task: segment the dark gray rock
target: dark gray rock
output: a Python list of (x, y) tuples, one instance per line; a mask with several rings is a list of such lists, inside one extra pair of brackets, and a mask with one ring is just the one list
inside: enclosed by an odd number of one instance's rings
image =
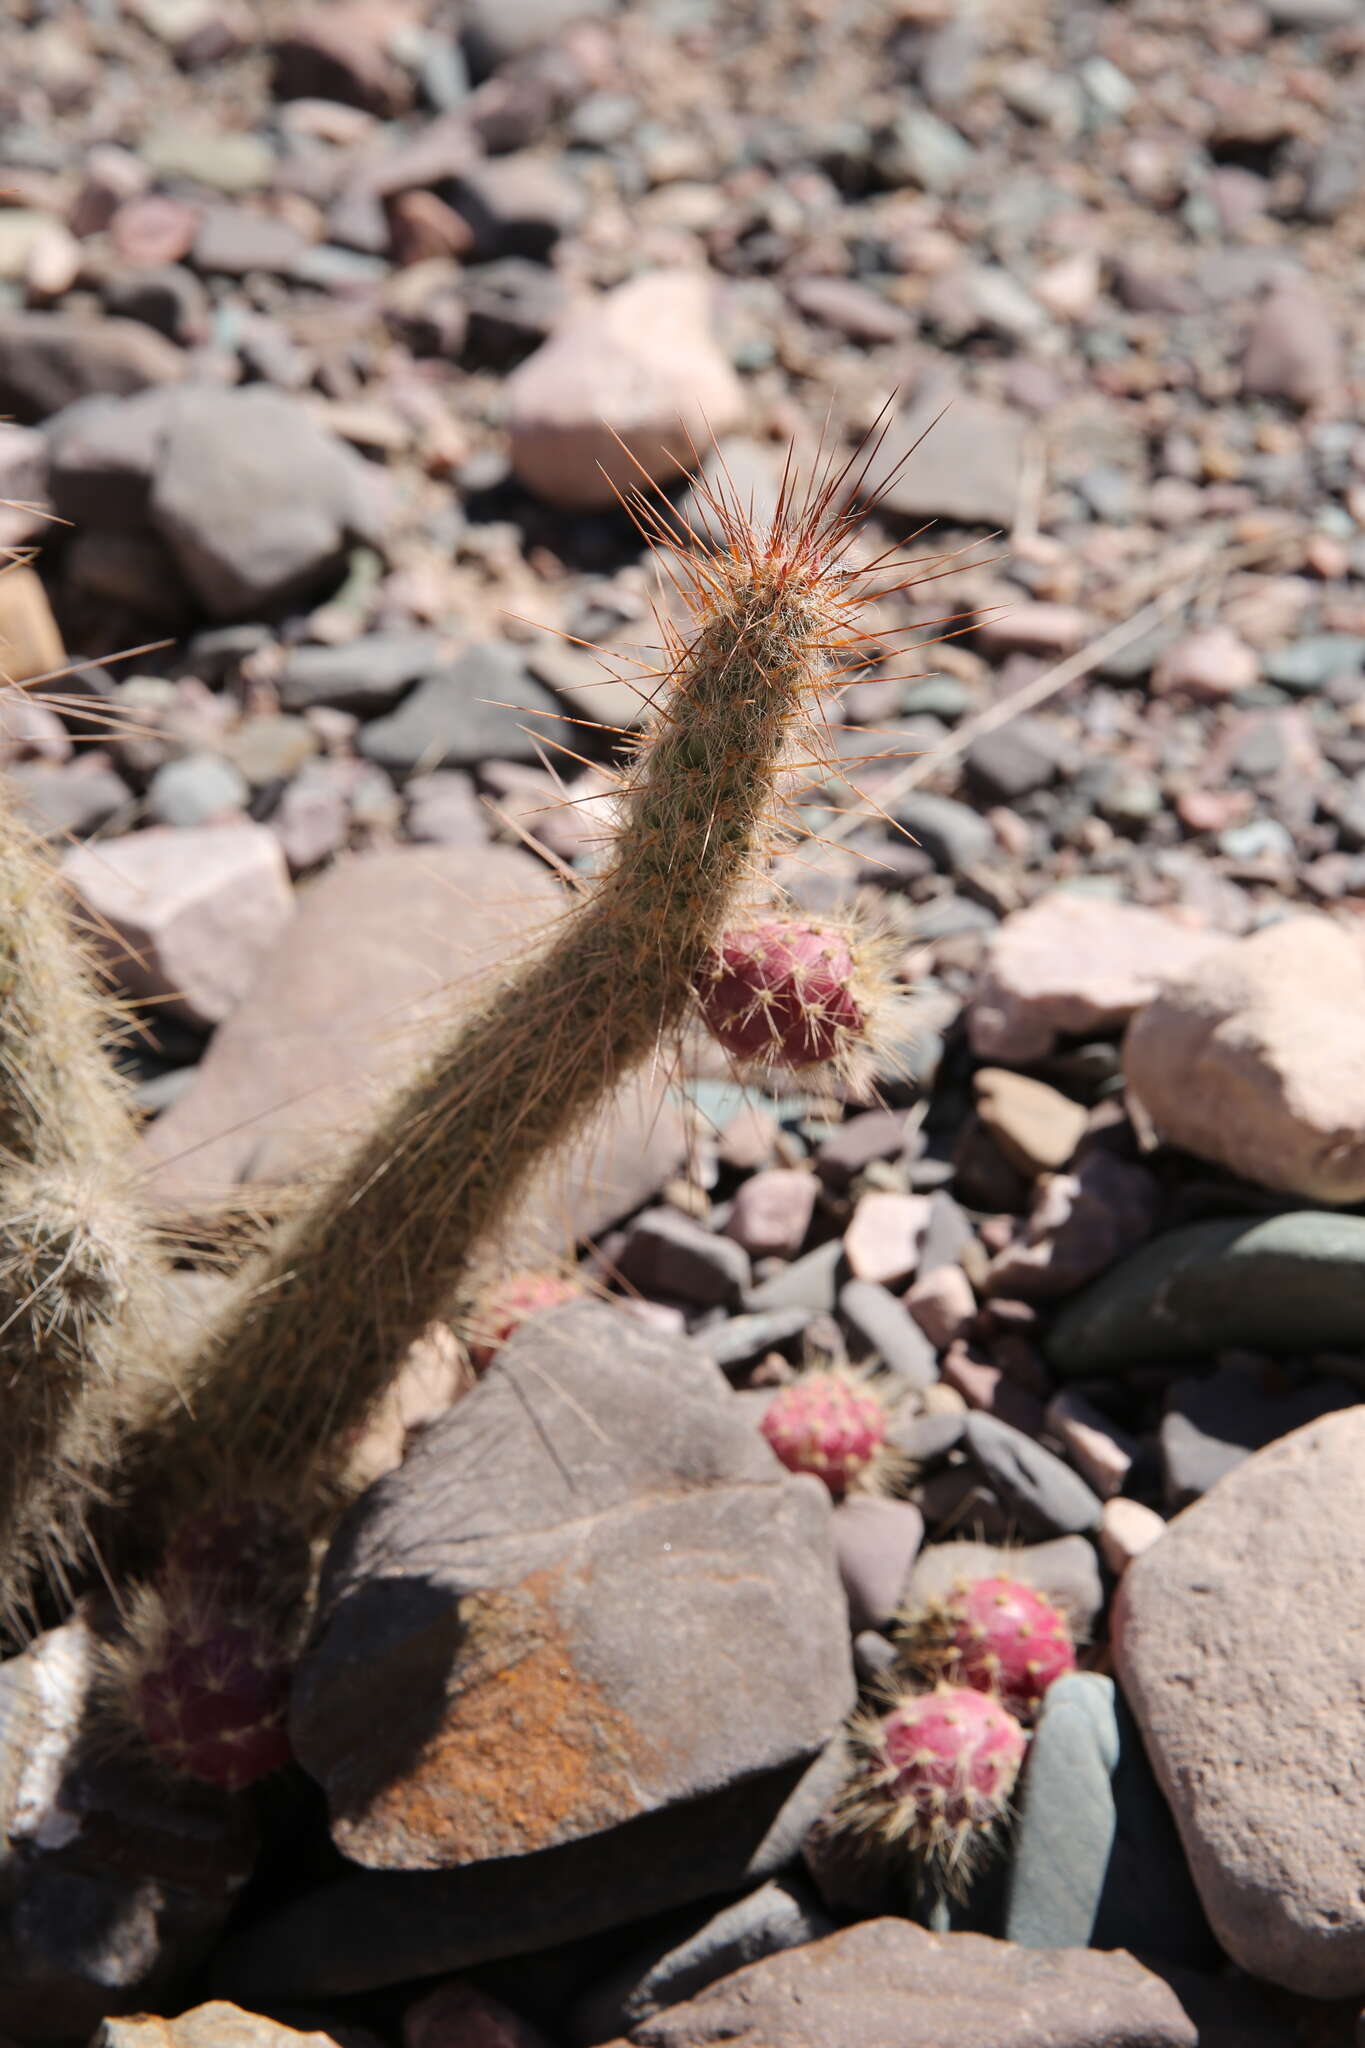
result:
[[(658, 1337), (612, 1308), (591, 1302), (538, 1319), (508, 1344), (473, 1393), (427, 1430), (400, 1469), (371, 1489), (342, 1525), (324, 1571), (318, 1632), (296, 1675), (292, 1728), (298, 1757), (327, 1789), (335, 1840), (350, 1858), (380, 1872), (468, 1871), (471, 1889), (454, 1888), (448, 1951), (414, 1964), (412, 1942), (393, 1963), (338, 1960), (328, 1985), (395, 1979), (564, 1938), (561, 1927), (606, 1927), (742, 1880), (802, 1773), (835, 1732), (852, 1696), (846, 1614), (833, 1563), (827, 1497), (817, 1484), (785, 1474), (717, 1374), (684, 1340)], [(603, 1852), (594, 1898), (566, 1900), (557, 1886), (561, 1850), (592, 1842)], [(510, 1860), (521, 1874), (515, 1927), (500, 1925), (500, 1872)], [(662, 1860), (642, 1898), (635, 1846)]]
[(193, 272), (178, 264), (169, 264), (146, 270), (138, 270), (110, 279), (103, 291), (105, 307), (111, 316), (141, 322), (180, 346), (189, 346), (204, 340), (209, 330), (210, 302), (205, 286)]
[(892, 1624), (908, 1590), (912, 1568), (924, 1538), (924, 1518), (919, 1509), (908, 1501), (854, 1495), (836, 1506), (831, 1524), (837, 1561), (849, 1608), (849, 1625), (854, 1634), (870, 1629), (881, 1630)]
[(956, 799), (916, 790), (893, 803), (891, 813), (896, 823), (909, 833), (944, 872), (959, 873), (989, 859), (995, 848), (995, 834), (981, 815)]
[(149, 522), (152, 482), (171, 422), (184, 394), (177, 390), (153, 389), (128, 398), (98, 396), (80, 400), (48, 421), (45, 429), (49, 455), (49, 488), (56, 513), (76, 526), (126, 531), (146, 528)]
[(965, 759), (969, 777), (979, 794), (990, 802), (1007, 804), (1048, 786), (1060, 772), (1065, 750), (1054, 728), (1039, 720), (1021, 717), (973, 742)]
[(1173, 1989), (1130, 1957), (1082, 1950), (1035, 1951), (970, 1933), (934, 1934), (904, 1919), (870, 1919), (820, 1940), (752, 1964), (691, 1999), (635, 2026), (624, 2039), (639, 2048), (779, 2048), (982, 2048), (1196, 2048), (1199, 2034)]
[(959, 1203), (944, 1189), (937, 1189), (931, 1195), (928, 1219), (922, 1243), (917, 1277), (924, 1278), (942, 1266), (961, 1264), (963, 1252), (976, 1243), (976, 1235), (969, 1217)]
[(578, 2003), (569, 2018), (569, 2037), (583, 2048), (605, 2041), (665, 2008), (695, 1996), (708, 1985), (750, 1963), (833, 1933), (835, 1924), (806, 1885), (795, 1876), (768, 1883), (707, 1918), (686, 1939), (664, 1942), (642, 1953)]
[(1097, 1495), (1067, 1464), (1019, 1430), (989, 1414), (974, 1412), (966, 1418), (965, 1443), (1002, 1503), (1017, 1517), (1022, 1533), (1030, 1538), (1089, 1532), (1098, 1526), (1102, 1505)]
[(936, 1350), (900, 1300), (880, 1284), (856, 1279), (846, 1282), (838, 1294), (838, 1314), (854, 1340), (854, 1352), (862, 1359), (876, 1355), (899, 1382), (921, 1391), (939, 1378)]
[(135, 320), (81, 318), (63, 313), (6, 311), (0, 314), (0, 413), (26, 423), (41, 421), (78, 400), (94, 395), (130, 395), (150, 387), (176, 383), (185, 375), (186, 357), (161, 335)]
[(941, 1414), (913, 1415), (902, 1421), (893, 1419), (888, 1435), (889, 1443), (920, 1471), (938, 1464), (960, 1445), (965, 1435), (966, 1410)]
[(1359, 1348), (1365, 1337), (1365, 1216), (1302, 1209), (1263, 1219), (1227, 1218), (1197, 1223), (1156, 1238), (1102, 1276), (1061, 1310), (1045, 1346), (1052, 1366), (1066, 1378), (1118, 1371), (1136, 1364), (1206, 1359), (1224, 1348), (1243, 1347), (1269, 1353)]
[(397, 774), (471, 766), (487, 759), (538, 763), (559, 744), (573, 746), (573, 730), (561, 716), (555, 698), (529, 674), (520, 655), (506, 643), (486, 642), (470, 647), (452, 663), (420, 681), (397, 710), (367, 726), (358, 743), (363, 754)]
[(695, 1333), (692, 1340), (698, 1350), (723, 1369), (746, 1363), (772, 1348), (788, 1341), (802, 1332), (810, 1321), (813, 1311), (796, 1307), (774, 1309), (729, 1317), (703, 1332)]
[(411, 684), (440, 665), (446, 645), (436, 633), (413, 629), (365, 635), (340, 646), (301, 646), (290, 650), (277, 683), (281, 704), (288, 711), (301, 711), (319, 703), (364, 717), (389, 708)]
[(835, 1238), (807, 1253), (774, 1275), (748, 1290), (744, 1305), (751, 1311), (800, 1306), (815, 1311), (832, 1311), (836, 1303), (839, 1282), (845, 1265), (842, 1239)]
[(1165, 1507), (1172, 1514), (1189, 1505), (1255, 1451), (1325, 1414), (1358, 1404), (1361, 1391), (1343, 1381), (1318, 1380), (1287, 1393), (1266, 1392), (1254, 1371), (1230, 1365), (1204, 1377), (1180, 1380), (1170, 1389), (1160, 1431)]
[(713, 1233), (679, 1211), (662, 1206), (646, 1211), (630, 1225), (615, 1263), (620, 1276), (646, 1294), (702, 1305), (737, 1306), (749, 1283), (751, 1272), (749, 1256), (733, 1239)]

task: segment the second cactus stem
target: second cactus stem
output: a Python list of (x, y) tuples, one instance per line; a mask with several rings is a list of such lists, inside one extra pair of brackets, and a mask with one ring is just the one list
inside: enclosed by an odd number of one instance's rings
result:
[(266, 1271), (228, 1317), (189, 1374), (189, 1404), (168, 1415), (151, 1442), (137, 1490), (144, 1501), (208, 1486), (230, 1493), (284, 1485), (322, 1497), (337, 1478), (345, 1449), (420, 1331), (451, 1304), (477, 1248), (491, 1240), (537, 1168), (682, 1026), (721, 933), (751, 905), (779, 826), (775, 785), (784, 766), (818, 744), (812, 716), (850, 625), (853, 599), (837, 555), (849, 529), (826, 493), (798, 515), (783, 506), (768, 537), (756, 536), (736, 506), (727, 510), (723, 540), (682, 562), (691, 625), (670, 644), (667, 684), (623, 792), (619, 827), (605, 871), (539, 947), (498, 981), (413, 1078), (307, 1214), (286, 1232)]

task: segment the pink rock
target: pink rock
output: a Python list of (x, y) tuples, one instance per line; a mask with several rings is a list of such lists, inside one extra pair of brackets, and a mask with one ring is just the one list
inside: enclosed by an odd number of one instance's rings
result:
[(1061, 1441), (1071, 1461), (1101, 1499), (1107, 1500), (1119, 1493), (1133, 1462), (1138, 1447), (1090, 1402), (1072, 1389), (1064, 1389), (1049, 1402), (1045, 1416), (1046, 1427)]
[(543, 2035), (493, 1997), (461, 1980), (455, 1978), (437, 1987), (408, 2008), (403, 2019), (403, 2048), (550, 2048)]
[(586, 510), (615, 504), (615, 491), (641, 483), (639, 464), (650, 478), (669, 483), (706, 451), (712, 440), (737, 427), (743, 417), (743, 393), (736, 375), (710, 333), (710, 287), (702, 272), (656, 270), (578, 306), (554, 334), (507, 381), (507, 419), (514, 467), (523, 484), (549, 503)]
[(978, 1310), (971, 1283), (962, 1267), (955, 1264), (944, 1264), (919, 1278), (904, 1297), (905, 1307), (937, 1350), (944, 1350), (964, 1333)]
[(1039, 601), (1027, 601), (1011, 605), (1007, 611), (983, 621), (976, 631), (976, 646), (991, 659), (1001, 659), (1015, 652), (1047, 657), (1058, 657), (1074, 651), (1086, 637), (1090, 623), (1085, 613), (1071, 605)]
[(1050, 265), (1033, 280), (1033, 293), (1047, 310), (1059, 319), (1080, 321), (1090, 317), (1098, 301), (1101, 283), (1101, 270), (1098, 255), (1093, 251), (1081, 250)]
[(1286, 280), (1270, 290), (1253, 320), (1243, 362), (1243, 387), (1246, 394), (1282, 399), (1302, 410), (1328, 405), (1341, 393), (1342, 369), (1340, 342), (1333, 318), (1315, 289), (1303, 280)]
[(1119, 1496), (1105, 1501), (1098, 1534), (1099, 1547), (1106, 1563), (1116, 1576), (1121, 1576), (1127, 1565), (1149, 1548), (1165, 1533), (1166, 1523), (1160, 1515), (1142, 1503)]
[(1257, 680), (1260, 670), (1256, 652), (1226, 626), (1218, 625), (1183, 636), (1160, 657), (1152, 674), (1151, 689), (1155, 694), (1182, 694), (1213, 702), (1247, 689)]
[(266, 954), (282, 934), (293, 912), (293, 897), (283, 856), (274, 835), (262, 826), (244, 823), (183, 829), (158, 827), (70, 851), (62, 862), (63, 872), (94, 930), (94, 937), (121, 985), (133, 996), (154, 999), (193, 1024), (214, 1025), (231, 1013), (249, 989)]
[(810, 1224), (818, 1185), (815, 1174), (795, 1169), (775, 1168), (754, 1174), (738, 1189), (724, 1230), (755, 1257), (772, 1255), (792, 1258), (800, 1249)]
[(990, 938), (984, 974), (968, 1016), (969, 1040), (979, 1059), (1025, 1064), (1049, 1055), (1059, 1036), (1111, 1030), (1125, 1023), (1168, 980), (1185, 972), (1222, 940), (1219, 933), (1193, 928), (1159, 912), (1058, 889), (1005, 920)]
[(128, 263), (140, 267), (156, 267), (180, 261), (192, 247), (200, 220), (199, 208), (166, 195), (146, 194), (130, 199), (118, 207), (110, 224), (110, 239), (116, 253)]
[(1072, 1292), (1143, 1242), (1155, 1226), (1159, 1205), (1157, 1183), (1145, 1169), (1098, 1148), (1079, 1159), (1074, 1173), (1045, 1176), (1038, 1184), (1024, 1232), (996, 1253), (982, 1288), (989, 1298), (1001, 1296), (1033, 1301), (1056, 1298)]
[(1044, 1405), (1038, 1398), (1008, 1379), (1000, 1369), (971, 1351), (965, 1341), (959, 1339), (949, 1349), (941, 1362), (943, 1380), (961, 1395), (969, 1408), (991, 1414), (1032, 1437), (1038, 1436), (1043, 1428)]
[(845, 1256), (853, 1277), (889, 1285), (905, 1281), (915, 1270), (930, 1208), (928, 1197), (878, 1190), (861, 1196), (844, 1235)]

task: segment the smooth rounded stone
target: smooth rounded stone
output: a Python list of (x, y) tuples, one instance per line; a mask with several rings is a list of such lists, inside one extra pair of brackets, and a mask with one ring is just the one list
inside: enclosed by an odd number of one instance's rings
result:
[(966, 1418), (965, 1443), (1003, 1504), (1015, 1514), (1023, 1534), (1036, 1538), (1068, 1533), (1087, 1533), (1099, 1526), (1102, 1503), (1097, 1495), (1067, 1464), (1017, 1429), (994, 1416), (974, 1411)]
[(780, 1308), (801, 1307), (816, 1312), (835, 1310), (839, 1286), (847, 1273), (842, 1240), (835, 1238), (811, 1251), (748, 1290), (744, 1303), (746, 1309), (756, 1311)]
[(548, 503), (584, 510), (613, 506), (617, 491), (638, 484), (641, 472), (663, 484), (696, 465), (698, 450), (740, 423), (745, 397), (736, 375), (711, 334), (711, 289), (706, 273), (657, 269), (571, 309), (548, 340), (509, 377), (505, 392), (513, 468), (524, 485)]
[(854, 1637), (853, 1648), (854, 1668), (861, 1686), (873, 1685), (892, 1676), (898, 1663), (899, 1653), (895, 1644), (886, 1636), (875, 1630), (869, 1629), (860, 1632)]
[(661, 1942), (636, 1957), (577, 2002), (569, 2016), (568, 2037), (581, 2048), (590, 2048), (697, 1994), (707, 1986), (754, 1961), (820, 1939), (834, 1931), (834, 1923), (812, 1891), (795, 1876), (772, 1881), (707, 1918), (686, 1939)]
[(614, 1263), (620, 1277), (643, 1293), (705, 1306), (715, 1304), (726, 1307), (738, 1305), (751, 1281), (749, 1253), (731, 1239), (713, 1232), (678, 1210), (662, 1206), (645, 1211), (629, 1227)]
[(1087, 1948), (1091, 1942), (1118, 1822), (1110, 1779), (1118, 1761), (1119, 1739), (1112, 1680), (1093, 1673), (1073, 1673), (1057, 1680), (1048, 1690), (1028, 1752), (1019, 1795), (1004, 1930), (1007, 1938), (1029, 1948)]
[(5, 684), (15, 684), (50, 675), (65, 668), (67, 659), (65, 647), (46, 591), (35, 570), (22, 563), (7, 562), (0, 584), (0, 670)]
[(151, 521), (170, 548), (187, 583), (214, 618), (250, 618), (316, 592), (339, 574), (350, 542), (375, 538), (377, 525), (373, 478), (358, 456), (326, 430), (303, 401), (260, 385), (240, 390), (195, 390), (184, 393), (173, 412), (158, 461), (150, 502)]
[(887, 1441), (919, 1472), (940, 1463), (961, 1444), (965, 1431), (965, 1404), (960, 1411), (940, 1414), (915, 1414), (903, 1420), (893, 1418)]
[(1124, 1074), (1129, 1089), (1162, 1139), (1260, 1184), (1330, 1205), (1365, 1202), (1365, 948), (1351, 932), (1326, 916), (1298, 916), (1283, 920), (1213, 951), (1187, 976), (1169, 985), (1134, 1019), (1124, 1046)]
[(972, 1933), (935, 1934), (907, 1920), (887, 1917), (862, 1921), (830, 1936), (754, 1963), (635, 2027), (610, 2048), (699, 2048), (723, 2042), (734, 2048), (916, 2048), (1088, 2048), (1197, 2048), (1198, 2032), (1172, 1987), (1127, 1955), (1080, 1950), (1037, 1951)]
[(801, 1334), (810, 1321), (813, 1312), (804, 1308), (780, 1308), (727, 1317), (710, 1329), (694, 1333), (692, 1340), (699, 1350), (724, 1370), (750, 1361)]
[(62, 861), (62, 875), (79, 902), (93, 941), (121, 986), (131, 995), (153, 1001), (193, 1025), (217, 1025), (239, 1005), (292, 918), (295, 902), (279, 844), (266, 828), (244, 821), (182, 829), (160, 826), (69, 852)]
[(914, 1273), (928, 1212), (926, 1196), (875, 1190), (861, 1195), (843, 1235), (844, 1256), (854, 1278), (884, 1285), (907, 1281)]
[(155, 385), (176, 384), (186, 375), (186, 354), (148, 327), (132, 320), (84, 318), (61, 313), (4, 311), (0, 312), (0, 410), (23, 423), (42, 421), (78, 400), (99, 394), (127, 396)]
[(901, 1606), (924, 1535), (924, 1517), (911, 1502), (856, 1495), (839, 1502), (830, 1521), (836, 1557), (849, 1608), (849, 1624), (853, 1633), (887, 1628)]
[(796, 1169), (772, 1168), (753, 1174), (737, 1189), (724, 1230), (754, 1258), (776, 1255), (790, 1258), (798, 1253), (809, 1229), (819, 1185), (813, 1173)]
[(976, 1316), (977, 1305), (974, 1291), (965, 1271), (958, 1265), (940, 1264), (928, 1273), (920, 1273), (904, 1297), (905, 1309), (927, 1344), (936, 1353), (942, 1352), (966, 1335)]
[(111, 316), (141, 322), (183, 348), (206, 340), (210, 325), (211, 304), (207, 290), (197, 275), (180, 264), (168, 263), (149, 270), (136, 270), (112, 278), (102, 287), (105, 306)]
[(1329, 404), (1341, 394), (1343, 368), (1340, 340), (1332, 315), (1314, 286), (1301, 276), (1280, 279), (1266, 293), (1252, 321), (1243, 358), (1243, 391), (1248, 395), (1281, 399), (1302, 410)]
[(440, 667), (448, 643), (435, 632), (412, 629), (364, 635), (340, 646), (301, 646), (290, 650), (276, 684), (281, 704), (286, 711), (302, 711), (317, 703), (343, 709), (365, 718), (388, 709), (412, 683)]
[(1116, 1577), (1120, 1577), (1130, 1564), (1165, 1533), (1166, 1522), (1161, 1515), (1141, 1502), (1120, 1495), (1105, 1501), (1098, 1539), (1100, 1551), (1106, 1565)]
[(969, 396), (958, 397), (944, 410), (947, 394), (936, 389), (893, 417), (859, 483), (859, 497), (899, 523), (915, 524), (938, 518), (959, 524), (1009, 529), (1015, 521), (1027, 428), (1023, 417), (1001, 406)]
[(934, 1347), (899, 1300), (886, 1288), (873, 1281), (854, 1278), (846, 1282), (838, 1293), (838, 1311), (841, 1321), (854, 1340), (854, 1350), (860, 1358), (876, 1357), (902, 1383), (921, 1390), (935, 1382), (939, 1376)]
[(158, 823), (176, 827), (193, 827), (221, 820), (225, 814), (244, 811), (251, 794), (246, 779), (232, 763), (215, 754), (200, 751), (164, 763), (155, 773), (147, 791), (148, 814)]
[(947, 1597), (960, 1582), (1001, 1575), (1021, 1579), (1065, 1611), (1079, 1639), (1089, 1637), (1105, 1604), (1095, 1547), (1082, 1536), (1068, 1536), (1045, 1542), (1018, 1546), (959, 1540), (932, 1544), (922, 1549), (911, 1576), (909, 1599), (916, 1605), (938, 1602)]
[(488, 842), (490, 817), (476, 790), (471, 776), (464, 771), (438, 770), (428, 774), (409, 776), (404, 786), (406, 836), (414, 842), (470, 847)]
[(149, 2015), (103, 2020), (91, 2039), (90, 2048), (340, 2048), (355, 2048), (349, 2022), (334, 2034), (330, 2029), (302, 2031), (218, 1999), (198, 2006), (169, 2020)]
[(1058, 1036), (1095, 1036), (1121, 1027), (1171, 978), (1191, 968), (1205, 953), (1224, 942), (1222, 934), (1199, 930), (1156, 911), (1060, 889), (1005, 919), (988, 942), (985, 969), (967, 1016), (971, 1047), (979, 1059), (1024, 1064), (1045, 1058), (1055, 1050)]
[(1204, 1360), (1224, 1349), (1241, 1347), (1263, 1352), (1353, 1351), (1365, 1343), (1365, 1216), (1303, 1209), (1263, 1219), (1228, 1218), (1199, 1222), (1160, 1236), (1110, 1270), (1062, 1308), (1044, 1343), (1049, 1363), (1067, 1378), (1116, 1372), (1138, 1365)]
[(1360, 1634), (1341, 1620), (1365, 1609), (1365, 1552), (1350, 1536), (1358, 1524), (1365, 1441), (1365, 1406), (1324, 1418), (1255, 1454), (1171, 1524), (1162, 1540), (1132, 1564), (1121, 1582), (1113, 1624), (1119, 1674), (1156, 1773), (1171, 1805), (1208, 1918), (1227, 1953), (1247, 1971), (1315, 1999), (1359, 1997), (1365, 1989), (1365, 1916), (1361, 1910), (1361, 1843), (1365, 1838), (1365, 1781), (1360, 1772)]
[(982, 1067), (973, 1076), (980, 1120), (1011, 1165), (1031, 1177), (1062, 1170), (1069, 1162), (1087, 1126), (1088, 1114), (1083, 1106), (1040, 1080), (1002, 1068)]
[(1171, 1515), (1190, 1505), (1256, 1451), (1331, 1412), (1358, 1404), (1361, 1390), (1343, 1381), (1320, 1379), (1284, 1394), (1264, 1391), (1255, 1372), (1229, 1364), (1210, 1375), (1178, 1381), (1169, 1389), (1160, 1431), (1165, 1506)]
[(183, 395), (175, 386), (153, 389), (128, 397), (93, 396), (64, 408), (45, 424), (49, 463), (49, 481), (55, 512), (78, 527), (92, 526), (104, 529), (141, 529), (147, 525), (153, 478), (172, 419)]
[(895, 822), (931, 857), (937, 868), (948, 873), (959, 873), (990, 860), (996, 849), (995, 835), (989, 823), (975, 810), (953, 798), (917, 790), (894, 801), (890, 811)]
[(1160, 1191), (1152, 1173), (1099, 1147), (1082, 1155), (1072, 1173), (1047, 1176), (1037, 1185), (1023, 1230), (990, 1264), (982, 1287), (986, 1295), (1040, 1301), (1070, 1295), (1149, 1238), (1160, 1211)]
[[(979, 793), (990, 803), (1012, 804), (1055, 781), (1062, 765), (1062, 750), (1054, 731), (1040, 721), (1021, 717), (995, 732), (984, 734), (967, 751), (967, 771)], [(1067, 613), (1072, 608), (1052, 605), (1023, 605), (996, 623), (1002, 628), (1015, 627), (1015, 636), (1024, 651), (1041, 651), (1030, 647), (1029, 621), (1018, 619), (1018, 613)], [(981, 646), (986, 629), (984, 624), (976, 637)]]
[(474, 644), (446, 666), (424, 676), (396, 710), (368, 724), (359, 735), (359, 751), (399, 777), (416, 771), (467, 768), (489, 759), (537, 764), (554, 744), (573, 745), (573, 730), (559, 712), (557, 700), (529, 674), (521, 654), (506, 642), (491, 641)]
[(914, 1141), (915, 1128), (908, 1110), (875, 1109), (844, 1119), (820, 1145), (815, 1155), (815, 1167), (821, 1181), (832, 1190), (842, 1190), (872, 1162), (901, 1159)]
[(1216, 625), (1182, 636), (1162, 653), (1153, 670), (1149, 687), (1155, 696), (1182, 695), (1206, 702), (1216, 702), (1251, 688), (1260, 677), (1260, 661), (1256, 651), (1226, 625)]
[(92, 751), (61, 765), (41, 761), (16, 763), (6, 770), (6, 788), (21, 818), (41, 838), (66, 844), (95, 832), (131, 805), (131, 791), (106, 758)]

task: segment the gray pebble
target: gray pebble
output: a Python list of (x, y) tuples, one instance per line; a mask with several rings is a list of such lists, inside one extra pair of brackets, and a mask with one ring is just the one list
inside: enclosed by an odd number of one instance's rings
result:
[(1102, 1505), (1097, 1495), (1068, 1465), (1018, 1430), (988, 1414), (977, 1412), (966, 1417), (966, 1444), (999, 1497), (1014, 1513), (1024, 1534), (1037, 1538), (1068, 1533), (1085, 1533), (1098, 1526)]
[(889, 1290), (877, 1283), (855, 1279), (846, 1282), (838, 1294), (838, 1310), (842, 1321), (855, 1340), (854, 1351), (861, 1359), (876, 1355), (898, 1380), (919, 1391), (939, 1379), (935, 1349), (901, 1302)]

